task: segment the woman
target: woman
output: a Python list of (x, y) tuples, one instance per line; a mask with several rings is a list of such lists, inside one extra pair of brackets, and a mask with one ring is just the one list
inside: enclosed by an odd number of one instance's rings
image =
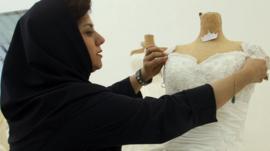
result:
[(7, 120), (10, 127), (10, 136), (9, 140), (11, 151), (72, 151), (95, 150), (120, 151), (123, 144), (162, 143), (180, 135), (197, 126), (216, 121), (216, 108), (220, 107), (233, 96), (232, 88), (237, 92), (249, 83), (262, 81), (266, 74), (266, 68), (265, 61), (249, 59), (241, 71), (222, 80), (168, 96), (164, 96), (158, 99), (152, 98), (142, 99), (139, 91), (142, 85), (149, 82), (152, 77), (157, 74), (162, 66), (166, 62), (167, 56), (157, 47), (149, 47), (144, 60), (144, 66), (140, 72), (107, 88), (88, 81), (90, 74), (101, 67), (101, 46), (104, 42), (104, 38), (93, 29), (93, 23), (87, 13), (90, 8), (90, 0), (42, 0), (34, 5), (18, 22), (3, 68), (2, 83), (2, 111)]

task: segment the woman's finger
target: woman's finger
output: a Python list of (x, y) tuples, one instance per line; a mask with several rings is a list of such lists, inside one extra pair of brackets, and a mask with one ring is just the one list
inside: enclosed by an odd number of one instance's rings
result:
[(154, 68), (160, 66), (164, 65), (166, 62), (168, 58), (167, 56), (163, 56), (165, 57), (161, 57), (154, 59), (146, 64), (148, 64), (148, 65)]
[(145, 56), (147, 56), (154, 52), (164, 52), (164, 49), (161, 49), (155, 46), (151, 46), (147, 48), (146, 47), (146, 51)]
[(151, 61), (158, 58), (167, 56), (168, 55), (162, 52), (153, 52), (147, 56), (144, 57), (144, 60), (147, 61)]

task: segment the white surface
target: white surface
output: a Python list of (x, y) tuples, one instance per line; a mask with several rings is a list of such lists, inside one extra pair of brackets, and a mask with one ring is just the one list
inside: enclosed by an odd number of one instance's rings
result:
[[(150, 33), (156, 35), (156, 41), (159, 46), (169, 46), (177, 44), (181, 44), (191, 42), (196, 38), (199, 31), (199, 19), (198, 12), (215, 11), (222, 13), (224, 32), (227, 37), (234, 40), (239, 40), (253, 43), (261, 46), (270, 54), (270, 45), (269, 41), (270, 29), (270, 14), (270, 0), (223, 0), (219, 1), (215, 0), (205, 0), (201, 1), (195, 0), (135, 0), (93, 0), (93, 9), (92, 16), (94, 20), (96, 28), (107, 40), (103, 47), (104, 51), (104, 56), (103, 60), (104, 66), (102, 70), (95, 73), (91, 80), (101, 84), (108, 85), (132, 73), (130, 67), (130, 59), (129, 54), (131, 50), (139, 47), (145, 33)], [(255, 93), (252, 97), (246, 124), (245, 142), (243, 151), (270, 151), (270, 146), (269, 140), (270, 132), (270, 122), (269, 118), (270, 112), (270, 82), (264, 83), (256, 87)], [(28, 8), (35, 0), (0, 0), (0, 12)]]
[(29, 9), (33, 4), (34, 3), (38, 1), (39, 0), (0, 0), (0, 13), (3, 12), (7, 12), (16, 10), (20, 10)]

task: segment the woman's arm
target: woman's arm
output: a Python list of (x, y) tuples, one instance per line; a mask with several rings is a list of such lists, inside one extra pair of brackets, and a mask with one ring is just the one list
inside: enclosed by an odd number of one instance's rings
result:
[(123, 95), (135, 98), (142, 98), (142, 93), (141, 95), (140, 90), (141, 86), (137, 83), (138, 85), (136, 87), (136, 92), (134, 89), (134, 85), (133, 87), (132, 83), (136, 83), (136, 81), (132, 81), (131, 83), (130, 78), (131, 77), (127, 78), (116, 83), (115, 83), (112, 85), (108, 87), (107, 87), (110, 91), (114, 93)]
[[(97, 95), (89, 97), (83, 106), (80, 110), (81, 113), (79, 118), (74, 118), (73, 123), (76, 123), (76, 131), (72, 131), (68, 133), (66, 139), (70, 136), (73, 138), (87, 138), (88, 145), (94, 145), (89, 148), (93, 149), (96, 147), (106, 147), (119, 146), (125, 144), (129, 144), (162, 143), (180, 135), (197, 126), (216, 121), (216, 107), (214, 95), (212, 87), (209, 84), (180, 92), (173, 95), (165, 95), (159, 98), (146, 97), (145, 99), (137, 98), (133, 98), (123, 95), (116, 94), (112, 92), (106, 92), (98, 93)], [(93, 101), (96, 102), (93, 106)]]
[(267, 76), (267, 72), (266, 61), (261, 59), (247, 59), (247, 60), (243, 68), (239, 71), (230, 76), (227, 77), (221, 80), (216, 81), (210, 84), (213, 87), (216, 100), (217, 109), (218, 108), (219, 108), (225, 104), (226, 102), (247, 85), (256, 82), (262, 82), (265, 77)]

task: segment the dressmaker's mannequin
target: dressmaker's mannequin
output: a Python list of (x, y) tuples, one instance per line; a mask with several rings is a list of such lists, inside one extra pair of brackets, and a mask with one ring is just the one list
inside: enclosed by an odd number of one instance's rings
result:
[[(232, 51), (242, 50), (241, 46), (241, 42), (228, 40), (224, 35), (222, 29), (222, 21), (221, 16), (219, 13), (215, 12), (210, 12), (206, 13), (200, 13), (201, 24), (201, 28), (200, 33), (197, 39), (193, 42), (189, 44), (185, 45), (180, 45), (176, 47), (175, 52), (187, 54), (197, 58), (197, 63), (200, 63), (207, 59), (208, 57), (213, 55), (217, 53), (222, 53)], [(218, 34), (218, 38), (208, 41), (202, 41), (202, 37), (208, 34), (209, 32)]]
[[(257, 45), (256, 45), (228, 40), (224, 35), (222, 31), (222, 23), (220, 14), (212, 12), (200, 14), (201, 24), (201, 29), (198, 38), (192, 43), (175, 47), (172, 49), (168, 49), (169, 56), (164, 69), (163, 75), (166, 94), (173, 94), (179, 91), (183, 91), (206, 83), (210, 83), (214, 81), (228, 76), (240, 70), (244, 64), (247, 57), (264, 58), (268, 55)], [(218, 122), (204, 125), (193, 129), (181, 136), (169, 141), (164, 144), (164, 150), (173, 151), (240, 151), (242, 144), (245, 122), (248, 111), (249, 102), (254, 90), (254, 85), (252, 84), (247, 86), (221, 108), (216, 112)], [(175, 53), (170, 52), (175, 51)], [(158, 150), (150, 150), (154, 151)]]

